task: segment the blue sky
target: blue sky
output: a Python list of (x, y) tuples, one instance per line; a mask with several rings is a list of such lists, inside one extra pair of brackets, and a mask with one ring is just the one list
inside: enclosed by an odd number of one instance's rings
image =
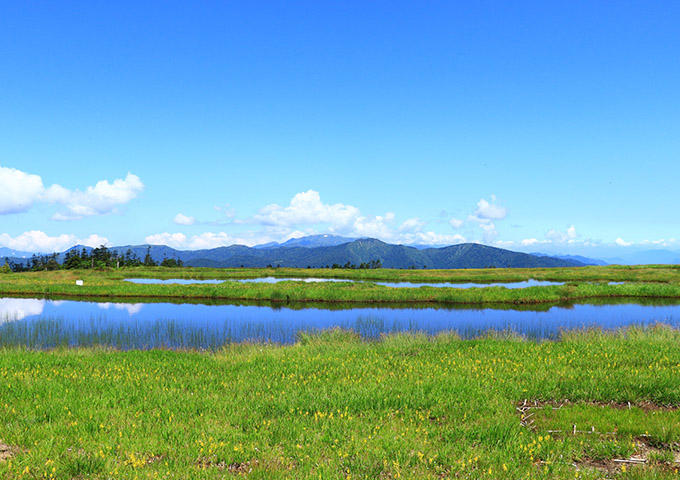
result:
[(680, 174), (680, 3), (671, 1), (367, 2), (55, 2), (1, 2), (0, 8), (0, 246), (27, 251), (63, 250), (75, 243), (119, 245), (160, 242), (181, 249), (264, 243), (312, 233), (370, 236), (396, 243), (450, 244), (470, 241), (525, 251), (600, 254), (644, 248), (680, 248), (678, 189)]

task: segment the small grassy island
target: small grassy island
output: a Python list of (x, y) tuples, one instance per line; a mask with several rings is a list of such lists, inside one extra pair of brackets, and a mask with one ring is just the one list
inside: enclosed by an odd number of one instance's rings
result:
[[(167, 298), (291, 302), (456, 303), (480, 304), (491, 303), (535, 303), (618, 297), (661, 298), (680, 298), (680, 266), (646, 266), (601, 266), (570, 268), (512, 269), (410, 270), (376, 269), (367, 270), (343, 269), (291, 269), (285, 268), (231, 269), (146, 267), (94, 270), (64, 270), (0, 274), (0, 294), (78, 297)], [(291, 281), (274, 284), (227, 282), (217, 284), (167, 285), (134, 284), (123, 280), (128, 278), (237, 280), (259, 277), (298, 278), (325, 278), (348, 279), (354, 282), (338, 282), (308, 283)], [(467, 283), (518, 282), (530, 279), (565, 283), (560, 285), (511, 289), (496, 287), (462, 289), (430, 287), (410, 288), (392, 288), (371, 282), (440, 282)], [(84, 285), (77, 285), (75, 280), (82, 280)]]

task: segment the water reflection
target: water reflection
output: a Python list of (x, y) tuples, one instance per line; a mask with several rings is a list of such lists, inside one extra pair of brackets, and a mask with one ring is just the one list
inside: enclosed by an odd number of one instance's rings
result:
[[(326, 278), (315, 278), (311, 277), (303, 278), (289, 278), (267, 277), (258, 277), (260, 278), (244, 279), (230, 279), (230, 281), (235, 281), (241, 283), (265, 283), (272, 284), (281, 282), (286, 281), (292, 281), (308, 283), (340, 282), (352, 282), (356, 280), (348, 279)], [(361, 283), (358, 279), (356, 282)]]
[(597, 305), (593, 304), (537, 305), (530, 309), (505, 305), (499, 308), (461, 306), (440, 308), (411, 305), (407, 308), (390, 308), (367, 306), (340, 309), (304, 308), (299, 305), (293, 305), (175, 304), (165, 301), (140, 304), (109, 302), (105, 303), (65, 300), (0, 298), (0, 345), (23, 345), (36, 348), (48, 348), (62, 345), (77, 346), (106, 345), (124, 349), (137, 348), (177, 348), (212, 349), (231, 342), (255, 341), (294, 342), (299, 332), (312, 332), (337, 327), (353, 330), (367, 338), (376, 338), (385, 333), (398, 332), (420, 332), (435, 334), (444, 331), (453, 331), (465, 338), (471, 338), (489, 331), (512, 331), (532, 339), (557, 339), (562, 330), (595, 327), (610, 329), (661, 322), (680, 328), (680, 304), (648, 301), (646, 305), (627, 303)]
[(258, 278), (243, 279), (205, 280), (183, 279), (170, 279), (166, 280), (143, 278), (130, 278), (124, 280), (132, 283), (141, 284), (215, 284), (227, 282), (250, 283), (260, 283), (273, 284), (281, 282), (291, 281), (309, 283), (340, 282), (374, 283), (374, 284), (396, 288), (417, 288), (425, 286), (429, 287), (446, 288), (458, 288), (463, 289), (493, 287), (503, 287), (511, 289), (524, 288), (535, 286), (547, 286), (564, 285), (564, 282), (542, 281), (531, 279), (525, 281), (515, 282), (477, 283), (427, 282), (386, 282), (366, 280), (336, 279), (338, 278), (316, 278), (312, 277), (304, 278), (298, 278), (260, 277)]
[(219, 284), (224, 282), (225, 280), (210, 279), (208, 280), (186, 279), (164, 279), (134, 278), (124, 279), (125, 281), (137, 284), (185, 284), (183, 285), (192, 284)]
[(416, 288), (424, 286), (432, 287), (465, 289), (474, 288), (497, 287), (504, 287), (510, 289), (514, 289), (525, 288), (535, 286), (549, 286), (564, 285), (564, 282), (541, 281), (530, 279), (526, 281), (516, 282), (481, 283), (451, 283), (447, 282), (437, 283), (423, 283), (401, 282), (374, 282), (375, 284), (396, 288)]
[(121, 303), (115, 303), (107, 302), (105, 303), (97, 303), (98, 308), (105, 310), (107, 310), (110, 308), (114, 308), (114, 309), (127, 311), (130, 316), (131, 316), (140, 312), (144, 304), (140, 303), (135, 304)]
[(0, 298), (0, 323), (11, 321), (21, 320), (30, 316), (34, 316), (42, 314), (46, 300), (40, 299), (8, 298)]

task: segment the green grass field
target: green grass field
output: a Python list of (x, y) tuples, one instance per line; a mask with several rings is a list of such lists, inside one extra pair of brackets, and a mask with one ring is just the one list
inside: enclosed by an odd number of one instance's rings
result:
[(448, 334), (435, 337), (396, 335), (374, 342), (362, 341), (350, 332), (331, 331), (315, 336), (303, 336), (292, 346), (236, 344), (215, 353), (86, 349), (42, 351), (9, 348), (0, 353), (0, 479), (169, 478), (184, 479), (243, 478), (350, 479), (534, 478), (555, 479), (594, 478), (658, 479), (678, 478), (680, 431), (680, 332), (660, 326), (606, 334), (595, 331), (566, 333), (560, 342), (534, 342), (499, 336), (464, 341)]
[[(673, 266), (650, 266), (628, 267), (611, 266), (553, 269), (414, 270), (270, 269), (136, 268), (113, 270), (39, 272), (0, 274), (0, 295), (38, 295), (96, 297), (221, 299), (225, 300), (293, 302), (452, 303), (482, 304), (487, 303), (530, 303), (553, 302), (594, 298), (680, 298), (680, 268)], [(229, 282), (215, 285), (141, 285), (123, 281), (124, 277), (153, 278), (227, 279), (265, 277), (328, 277), (368, 281), (459, 282), (513, 282), (531, 279), (565, 282), (565, 285), (510, 289), (499, 287), (460, 289), (430, 287), (410, 288), (392, 288), (371, 283), (319, 283), (285, 282), (274, 284), (262, 284)], [(622, 285), (608, 285), (608, 282), (628, 282)], [(84, 286), (76, 286), (76, 279), (83, 280)]]

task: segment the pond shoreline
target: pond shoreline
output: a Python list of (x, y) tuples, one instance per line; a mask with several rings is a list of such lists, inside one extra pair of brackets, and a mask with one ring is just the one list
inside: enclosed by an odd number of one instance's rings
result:
[[(70, 298), (82, 298), (86, 297), (143, 299), (147, 298), (188, 299), (207, 299), (221, 301), (266, 301), (284, 304), (288, 302), (317, 303), (413, 304), (474, 305), (512, 304), (517, 305), (622, 298), (652, 298), (669, 299), (680, 298), (680, 269), (673, 267), (642, 267), (634, 269), (613, 267), (588, 268), (588, 269), (564, 269), (560, 271), (541, 269), (499, 269), (493, 272), (479, 270), (414, 272), (398, 271), (363, 272), (359, 271), (338, 272), (333, 278), (355, 281), (331, 282), (286, 281), (277, 283), (243, 283), (231, 281), (212, 284), (141, 284), (124, 281), (129, 278), (152, 279), (204, 279), (227, 280), (262, 277), (331, 278), (330, 272), (296, 270), (288, 269), (278, 272), (268, 269), (248, 271), (219, 271), (215, 269), (171, 269), (149, 268), (94, 271), (90, 270), (68, 270), (0, 275), (0, 295), (59, 295)], [(374, 277), (372, 281), (452, 283), (515, 283), (529, 280), (563, 282), (563, 285), (529, 286), (522, 288), (509, 288), (501, 286), (477, 286), (470, 288), (427, 286), (397, 288), (368, 282), (364, 275)], [(610, 282), (627, 282), (622, 284), (614, 284)]]
[(0, 290), (0, 296), (20, 298), (71, 299), (108, 299), (112, 300), (119, 299), (123, 300), (136, 299), (186, 300), (191, 301), (210, 300), (228, 302), (246, 302), (269, 303), (283, 305), (294, 303), (308, 304), (363, 305), (418, 305), (431, 306), (438, 305), (447, 306), (460, 305), (479, 306), (502, 305), (533, 305), (583, 302), (581, 301), (614, 299), (621, 300), (655, 299), (666, 300), (680, 300), (680, 294), (676, 295), (591, 295), (538, 299), (492, 300), (466, 300), (444, 301), (436, 299), (401, 299), (397, 300), (385, 299), (364, 299), (354, 300), (332, 299), (288, 298), (275, 298), (240, 296), (169, 295), (147, 294), (112, 294), (53, 292), (44, 293), (28, 291), (6, 291)]

